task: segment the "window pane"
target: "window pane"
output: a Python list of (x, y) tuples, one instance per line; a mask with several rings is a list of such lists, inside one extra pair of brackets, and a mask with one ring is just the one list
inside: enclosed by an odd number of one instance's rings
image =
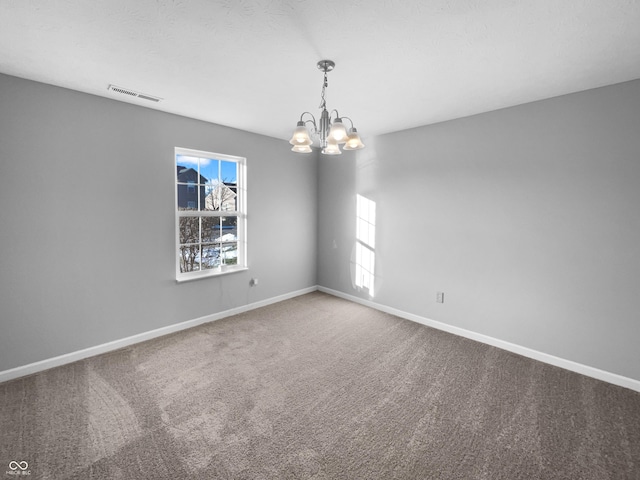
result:
[(221, 255), (223, 264), (228, 265), (233, 265), (237, 264), (238, 250), (237, 243), (226, 243), (222, 245), (221, 251)]
[(180, 270), (183, 274), (185, 272), (196, 271), (200, 269), (200, 245), (190, 245), (188, 246), (180, 246), (178, 252), (179, 257), (180, 261)]
[(206, 198), (202, 209), (210, 211), (236, 211), (237, 207), (237, 195), (235, 186), (229, 186), (219, 182), (213, 182), (206, 185)]
[[(178, 210), (197, 210), (198, 202), (198, 190), (194, 184), (177, 184), (177, 203)], [(204, 190), (201, 191), (204, 193)]]
[(240, 205), (238, 203), (238, 191), (237, 184), (230, 184), (229, 187), (231, 195), (231, 197), (228, 201), (228, 205), (230, 206), (229, 210), (237, 211), (240, 209)]
[(219, 217), (202, 217), (202, 242), (212, 242), (219, 241), (221, 234), (221, 222)]
[(237, 184), (237, 162), (221, 161), (220, 164), (221, 172), (220, 176), (220, 180), (227, 185), (232, 184)]
[(177, 183), (187, 183), (189, 182), (198, 183), (198, 158), (182, 155), (176, 155), (176, 167)]
[(237, 211), (237, 194), (236, 192), (237, 188), (233, 185), (229, 185), (223, 184), (221, 191), (221, 211)]
[(222, 218), (222, 230), (221, 235), (219, 241), (224, 242), (233, 242), (237, 241), (237, 220), (238, 220), (236, 216), (226, 216)]
[(235, 216), (231, 215), (232, 216), (227, 216), (221, 217), (222, 221), (223, 229), (227, 229), (228, 230), (232, 228), (237, 228), (238, 218), (239, 217)]
[(200, 160), (200, 176), (201, 174), (200, 182), (203, 184), (207, 184), (213, 182), (217, 182), (219, 175), (219, 161), (214, 159), (202, 158)]
[(222, 211), (238, 211), (237, 196), (238, 170), (238, 166), (237, 162), (221, 161), (221, 179), (226, 187), (222, 200)]
[(214, 268), (220, 265), (221, 260), (220, 249), (217, 244), (202, 244), (202, 270)]
[(202, 208), (203, 210), (214, 211), (219, 211), (221, 206), (223, 190), (224, 185), (221, 185), (218, 180), (214, 180), (206, 185), (206, 192), (205, 203)]
[(208, 211), (218, 210), (219, 200), (219, 190), (215, 187), (217, 187), (217, 180), (213, 182), (208, 182), (205, 186), (205, 199), (204, 203), (200, 209)]
[(181, 217), (179, 220), (179, 235), (181, 244), (194, 243), (200, 243), (199, 223), (200, 217)]

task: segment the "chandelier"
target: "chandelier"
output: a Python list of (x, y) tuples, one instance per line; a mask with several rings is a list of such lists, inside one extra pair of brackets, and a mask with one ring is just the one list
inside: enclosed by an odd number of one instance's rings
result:
[[(352, 121), (349, 117), (341, 117), (336, 109), (329, 113), (326, 107), (325, 92), (328, 85), (327, 73), (335, 68), (335, 63), (330, 60), (322, 60), (317, 63), (317, 68), (324, 72), (324, 79), (322, 88), (320, 109), (321, 113), (319, 121), (309, 112), (302, 113), (289, 143), (293, 145), (292, 151), (299, 153), (308, 153), (312, 152), (311, 146), (312, 142), (306, 123), (312, 123), (312, 133), (320, 138), (321, 154), (332, 155), (337, 155), (342, 153), (338, 145), (344, 144), (343, 150), (355, 150), (365, 148)], [(342, 120), (348, 120), (352, 127), (347, 130)], [(305, 115), (312, 117), (305, 120)], [(331, 119), (335, 113), (335, 118)]]

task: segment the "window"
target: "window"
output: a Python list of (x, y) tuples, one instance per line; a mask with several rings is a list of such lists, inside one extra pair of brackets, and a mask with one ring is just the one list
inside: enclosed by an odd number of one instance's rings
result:
[(245, 158), (180, 148), (175, 148), (176, 184), (176, 279), (182, 281), (246, 269), (246, 225), (245, 174), (246, 162)]

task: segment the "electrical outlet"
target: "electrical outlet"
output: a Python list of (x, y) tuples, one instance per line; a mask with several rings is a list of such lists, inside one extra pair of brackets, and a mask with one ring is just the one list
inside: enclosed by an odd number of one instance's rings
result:
[(436, 295), (436, 302), (439, 303), (444, 303), (444, 292), (437, 292)]
[(256, 278), (252, 278), (250, 281), (250, 286), (257, 286), (258, 284), (258, 279)]

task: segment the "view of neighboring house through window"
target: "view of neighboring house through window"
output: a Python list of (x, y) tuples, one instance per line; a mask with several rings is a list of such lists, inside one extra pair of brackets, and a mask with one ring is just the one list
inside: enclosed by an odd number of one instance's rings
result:
[(246, 219), (244, 174), (245, 170), (245, 158), (180, 148), (175, 149), (176, 183), (176, 229), (177, 247), (176, 272), (178, 281), (223, 273), (246, 268), (245, 223)]

